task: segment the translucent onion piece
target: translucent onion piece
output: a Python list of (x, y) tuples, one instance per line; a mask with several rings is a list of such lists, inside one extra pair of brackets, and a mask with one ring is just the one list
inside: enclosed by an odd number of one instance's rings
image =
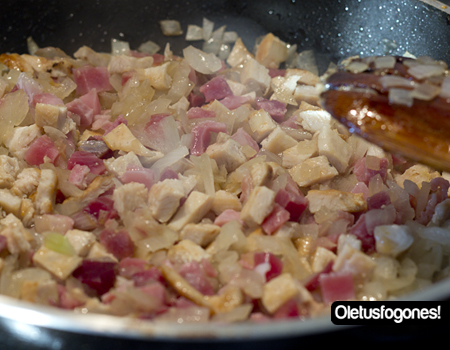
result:
[(402, 77), (391, 75), (385, 75), (380, 78), (380, 82), (383, 86), (384, 88), (399, 87), (412, 88), (415, 84), (415, 82), (411, 80)]
[(206, 18), (203, 18), (203, 28), (202, 26), (203, 32), (203, 38), (205, 41), (209, 40), (212, 34), (214, 26), (214, 22), (211, 21)]
[(435, 85), (427, 83), (423, 83), (419, 85), (411, 92), (411, 97), (418, 99), (428, 101), (432, 100), (440, 94), (441, 88)]
[(159, 22), (161, 27), (161, 29), (164, 35), (169, 36), (178, 36), (183, 34), (179, 21), (175, 20), (163, 20)]
[(164, 169), (174, 164), (185, 157), (189, 154), (189, 150), (184, 146), (180, 146), (166, 154), (166, 155), (154, 163), (151, 168), (160, 174)]
[(112, 39), (111, 41), (112, 53), (114, 55), (128, 55), (130, 52), (130, 47), (128, 42), (115, 39)]
[(396, 61), (395, 57), (391, 56), (387, 56), (383, 57), (377, 57), (374, 62), (375, 68), (378, 69), (389, 69), (394, 68)]
[(192, 41), (203, 40), (203, 28), (199, 26), (195, 25), (188, 25), (186, 35), (186, 41)]
[(360, 73), (366, 71), (369, 67), (368, 63), (356, 61), (355, 62), (351, 62), (347, 67), (346, 65), (346, 70), (352, 73)]
[(445, 67), (438, 65), (418, 65), (411, 67), (408, 69), (408, 73), (417, 79), (421, 80), (430, 77), (443, 75), (445, 71)]
[(27, 45), (28, 51), (30, 55), (34, 55), (39, 48), (39, 47), (36, 42), (35, 42), (31, 36), (27, 38)]
[(441, 85), (441, 90), (440, 95), (441, 97), (449, 99), (450, 97), (450, 77), (448, 76), (446, 77), (445, 77)]
[(192, 68), (197, 71), (204, 74), (211, 74), (216, 72), (222, 68), (222, 62), (218, 57), (213, 54), (204, 52), (191, 46), (189, 46), (183, 50), (184, 57)]
[(318, 67), (316, 61), (315, 55), (313, 50), (305, 50), (298, 54), (297, 61), (297, 68), (307, 70), (315, 74), (315, 75), (319, 75), (319, 72)]
[(391, 88), (389, 91), (389, 103), (391, 104), (395, 104), (404, 105), (410, 107), (413, 105), (413, 98), (410, 91), (403, 89), (395, 88)]
[(28, 102), (28, 98), (24, 90), (22, 89), (6, 94), (0, 101), (0, 143), (5, 141), (9, 132), (11, 132), (14, 126), (20, 125), (27, 115), (29, 108)]
[(159, 45), (152, 41), (148, 41), (143, 43), (139, 46), (138, 51), (141, 52), (146, 53), (151, 55), (157, 53), (161, 48)]

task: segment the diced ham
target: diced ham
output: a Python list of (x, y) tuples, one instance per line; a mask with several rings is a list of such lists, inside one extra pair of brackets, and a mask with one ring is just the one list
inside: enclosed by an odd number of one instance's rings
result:
[(114, 285), (116, 278), (116, 270), (117, 264), (113, 262), (99, 261), (84, 259), (81, 264), (77, 269), (73, 271), (72, 275), (81, 282), (85, 284), (95, 291), (101, 296), (110, 290)]
[[(379, 158), (379, 164), (378, 169), (369, 169), (366, 164), (366, 157), (363, 157), (355, 163), (353, 171), (357, 178), (357, 180), (363, 182), (368, 185), (371, 178), (378, 174), (380, 175), (383, 182), (386, 181), (388, 167), (389, 163), (386, 158)], [(375, 156), (371, 158), (376, 158)]]
[(120, 178), (121, 181), (126, 184), (126, 183), (135, 182), (144, 184), (148, 190), (153, 184), (155, 180), (155, 172), (151, 169), (142, 167), (138, 167), (128, 166), (126, 171)]
[(147, 266), (148, 266), (148, 262), (143, 259), (128, 257), (126, 257), (119, 262), (118, 269), (118, 274), (121, 276), (128, 278), (132, 278), (133, 275), (137, 273), (145, 271)]
[(95, 199), (86, 206), (82, 211), (93, 216), (97, 220), (104, 222), (109, 219), (117, 218), (118, 212), (114, 208), (114, 201), (108, 197), (102, 196), (104, 197), (99, 197)]
[(135, 73), (135, 71), (133, 70), (129, 70), (131, 71), (124, 72), (122, 75), (121, 85), (124, 86), (127, 82)]
[(163, 181), (166, 179), (179, 179), (178, 173), (173, 170), (170, 168), (166, 168), (161, 172), (160, 176), (159, 181)]
[(228, 96), (233, 95), (232, 91), (229, 86), (224, 76), (219, 75), (200, 87), (199, 91), (203, 93), (205, 97), (205, 102), (210, 102), (214, 100), (220, 100)]
[(33, 165), (39, 165), (44, 163), (44, 158), (47, 157), (49, 158), (50, 162), (54, 164), (60, 153), (56, 147), (52, 139), (46, 135), (43, 135), (32, 142), (25, 154), (24, 158), (28, 164)]
[[(131, 277), (134, 282), (135, 286), (140, 287), (157, 282), (158, 282), (165, 285), (166, 283), (164, 279), (160, 270), (156, 267), (152, 267), (149, 269), (147, 269), (134, 273)], [(130, 258), (125, 258), (128, 259)]]
[(353, 193), (359, 193), (363, 194), (363, 199), (366, 200), (369, 196), (369, 190), (367, 185), (363, 182), (357, 182), (355, 186), (350, 192)]
[(236, 211), (232, 209), (226, 209), (226, 210), (222, 212), (219, 216), (217, 216), (214, 222), (215, 225), (222, 226), (231, 221), (236, 220), (240, 221), (242, 224), (243, 222), (240, 218), (240, 212)]
[(198, 291), (205, 295), (214, 295), (215, 292), (213, 287), (207, 278), (205, 272), (197, 261), (193, 261), (189, 262), (182, 265), (178, 272), (183, 278), (187, 280), (189, 284), (193, 286)]
[(367, 202), (368, 210), (375, 209), (379, 209), (388, 205), (391, 204), (390, 197), (387, 191), (380, 191), (371, 196), (367, 198)]
[(290, 219), (291, 213), (275, 202), (272, 212), (266, 217), (261, 225), (265, 233), (270, 235), (274, 233), (286, 222)]
[(129, 257), (134, 253), (135, 246), (129, 235), (127, 231), (123, 230), (115, 231), (111, 229), (104, 229), (100, 234), (99, 239), (100, 243), (112, 254), (119, 260), (124, 258)]
[(268, 100), (261, 97), (260, 97), (256, 99), (256, 105), (258, 109), (262, 109), (269, 113), (272, 118), (277, 122), (280, 123), (282, 122), (287, 111), (286, 104), (282, 102), (275, 100)]
[(12, 92), (22, 89), (27, 94), (28, 98), (28, 103), (29, 105), (33, 105), (33, 101), (34, 95), (39, 94), (43, 92), (43, 87), (35, 80), (25, 73), (20, 73), (18, 77), (15, 85), (11, 91)]
[(144, 286), (139, 286), (138, 289), (153, 300), (158, 302), (158, 304), (162, 306), (165, 302), (166, 296), (166, 289), (161, 283), (157, 282), (152, 282), (154, 283), (143, 285)]
[(300, 316), (298, 305), (295, 299), (290, 299), (280, 307), (277, 310), (273, 315), (273, 319), (282, 320), (284, 319), (297, 318)]
[(205, 103), (205, 98), (203, 94), (197, 89), (199, 88), (194, 88), (190, 93), (188, 97), (188, 100), (190, 104), (190, 107), (200, 107), (204, 105)]
[(189, 109), (187, 113), (187, 118), (190, 119), (209, 118), (215, 118), (215, 112), (210, 110), (205, 109), (198, 107), (193, 107)]
[(83, 305), (84, 303), (83, 301), (79, 300), (72, 296), (65, 286), (58, 284), (57, 287), (59, 298), (59, 306), (64, 309), (71, 310), (75, 309), (75, 308)]
[(91, 90), (90, 92), (66, 104), (68, 111), (79, 116), (80, 118), (80, 127), (87, 127), (92, 124), (95, 115), (100, 114), (101, 110), (101, 106), (96, 90)]
[(237, 96), (231, 95), (233, 96), (228, 96), (221, 100), (220, 101), (222, 104), (230, 110), (233, 110), (239, 107), (244, 104), (249, 103), (251, 102), (252, 98), (249, 96)]
[(50, 104), (50, 105), (63, 106), (64, 102), (59, 98), (55, 95), (51, 93), (38, 93), (33, 95), (32, 106), (36, 106), (37, 103)]
[(369, 233), (366, 227), (365, 216), (365, 214), (362, 214), (353, 226), (350, 231), (350, 234), (352, 234), (356, 236), (362, 242), (362, 246), (363, 251), (367, 252), (371, 252), (375, 251), (375, 239), (373, 233)]
[(231, 137), (232, 139), (236, 141), (242, 146), (243, 146), (247, 145), (251, 147), (257, 152), (260, 150), (259, 146), (257, 142), (242, 128), (239, 128)]
[(7, 246), (7, 240), (6, 236), (2, 235), (0, 235), (0, 254)]
[(308, 200), (303, 196), (289, 192), (283, 189), (279, 189), (275, 197), (275, 202), (285, 209), (289, 214), (289, 221), (297, 222), (304, 211), (308, 205)]
[(217, 133), (222, 132), (227, 133), (227, 126), (223, 123), (212, 121), (205, 121), (195, 126), (192, 130), (194, 137), (191, 152), (194, 155), (200, 155), (204, 153), (210, 142), (211, 138), (211, 133), (213, 132)]
[(126, 119), (124, 118), (122, 114), (121, 114), (112, 122), (109, 121), (103, 124), (101, 128), (104, 130), (104, 134), (102, 135), (107, 135), (107, 134), (118, 126), (118, 125), (123, 124), (128, 125), (128, 123)]
[(319, 279), (321, 275), (330, 273), (332, 271), (333, 261), (330, 261), (323, 270), (315, 274), (308, 279), (305, 283), (305, 288), (309, 291), (313, 291), (320, 287)]
[(83, 189), (87, 186), (86, 180), (86, 176), (90, 173), (90, 169), (89, 167), (85, 165), (75, 164), (75, 165), (72, 169), (69, 176), (69, 182), (70, 182), (76, 186), (81, 189)]
[(93, 174), (98, 175), (103, 174), (106, 170), (106, 168), (103, 161), (93, 154), (85, 151), (76, 151), (69, 157), (67, 168), (71, 171), (77, 163), (79, 165), (84, 165), (88, 167)]
[(157, 66), (160, 65), (164, 62), (165, 56), (161, 54), (156, 53), (151, 55), (151, 56), (154, 59), (153, 66)]
[(272, 78), (279, 76), (284, 77), (286, 73), (286, 71), (285, 69), (269, 68), (269, 76)]
[(283, 269), (283, 262), (277, 257), (273, 254), (269, 252), (258, 252), (254, 254), (254, 269), (259, 270), (259, 272), (264, 272), (264, 275), (267, 282), (276, 277), (280, 275)]
[(280, 123), (281, 126), (288, 127), (292, 129), (298, 129), (299, 127), (298, 123), (297, 122), (297, 117), (296, 115), (292, 115), (286, 120)]
[(82, 67), (73, 69), (73, 76), (74, 80), (77, 85), (76, 90), (78, 95), (84, 95), (95, 89), (97, 92), (108, 91), (112, 90), (113, 88), (110, 83), (109, 78), (109, 73), (107, 67), (94, 67), (87, 65)]
[(319, 282), (322, 294), (322, 297), (325, 304), (330, 304), (336, 301), (355, 300), (355, 295), (353, 279), (351, 273), (329, 273), (327, 274), (321, 274), (319, 278)]

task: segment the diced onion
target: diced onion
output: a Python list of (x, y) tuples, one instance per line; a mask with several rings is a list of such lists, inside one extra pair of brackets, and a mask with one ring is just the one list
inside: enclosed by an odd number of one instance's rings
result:
[(346, 70), (352, 73), (360, 73), (366, 71), (369, 67), (369, 65), (368, 64), (364, 62), (354, 61), (355, 62), (351, 62), (347, 67), (346, 65)]
[(421, 80), (427, 78), (435, 76), (443, 75), (445, 70), (446, 69), (442, 66), (438, 65), (418, 65), (411, 67), (408, 69), (408, 73), (417, 79)]
[(169, 36), (175, 36), (182, 35), (183, 33), (179, 21), (175, 20), (163, 20), (159, 22), (161, 27), (161, 29), (164, 35)]
[(31, 36), (27, 38), (27, 45), (28, 51), (30, 55), (34, 55), (39, 48), (39, 47), (36, 42), (35, 42)]
[(410, 107), (413, 105), (413, 98), (411, 95), (410, 91), (403, 89), (395, 88), (391, 88), (389, 91), (389, 103), (391, 104), (395, 104), (404, 105)]
[(192, 68), (197, 71), (204, 74), (211, 74), (216, 72), (222, 68), (222, 63), (220, 59), (215, 55), (210, 53), (206, 53), (192, 46), (189, 46), (183, 50), (184, 57)]
[(188, 41), (193, 41), (202, 40), (203, 38), (203, 28), (199, 26), (195, 25), (188, 25), (185, 39)]
[(148, 41), (141, 44), (138, 49), (139, 52), (147, 53), (151, 55), (157, 53), (161, 48), (159, 45), (152, 41)]
[(205, 41), (209, 40), (212, 34), (214, 26), (214, 22), (211, 21), (206, 18), (203, 18), (203, 28), (202, 26), (203, 32), (203, 38)]
[(439, 95), (444, 98), (449, 99), (450, 97), (450, 77), (448, 76), (446, 77), (445, 77), (441, 85), (441, 90)]
[(391, 56), (386, 56), (382, 57), (377, 57), (374, 62), (376, 70), (377, 69), (389, 69), (394, 68), (396, 61), (395, 57)]
[(433, 99), (438, 96), (441, 90), (441, 88), (435, 85), (427, 83), (423, 83), (416, 86), (416, 88), (412, 91), (411, 92), (411, 96), (414, 98), (422, 100), (429, 101)]
[(115, 55), (128, 55), (130, 51), (130, 47), (128, 42), (124, 41), (121, 41), (116, 39), (112, 39), (111, 42), (112, 50), (112, 54)]
[(414, 81), (398, 76), (390, 75), (385, 75), (380, 78), (380, 81), (384, 88), (398, 87), (402, 87), (409, 88), (414, 86), (415, 85)]

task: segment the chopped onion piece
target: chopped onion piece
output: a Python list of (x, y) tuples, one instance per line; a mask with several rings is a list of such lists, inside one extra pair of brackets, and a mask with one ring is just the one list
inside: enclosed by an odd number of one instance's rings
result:
[(227, 44), (222, 44), (219, 49), (219, 51), (217, 55), (221, 60), (226, 60), (228, 57), (231, 51), (231, 49), (229, 45)]
[(209, 53), (214, 53), (216, 56), (219, 52), (219, 50), (223, 42), (223, 37), (225, 30), (226, 26), (221, 26), (221, 27), (213, 32), (211, 36), (208, 40), (204, 42), (203, 47), (203, 51)]
[(411, 80), (399, 76), (389, 75), (385, 75), (380, 78), (380, 81), (384, 88), (399, 87), (403, 87), (407, 88), (415, 86), (415, 82)]
[(316, 62), (316, 58), (313, 50), (306, 50), (299, 53), (297, 59), (297, 68), (307, 70), (315, 74), (315, 75), (319, 75), (319, 72), (318, 67)]
[(355, 62), (351, 62), (347, 67), (346, 65), (346, 70), (352, 73), (360, 73), (366, 71), (369, 67), (369, 65), (368, 64), (364, 62), (354, 61)]
[(193, 41), (202, 40), (203, 38), (203, 28), (199, 26), (195, 25), (188, 25), (187, 29), (186, 38), (184, 38), (188, 41)]
[(408, 69), (408, 73), (417, 79), (421, 80), (430, 77), (443, 75), (445, 71), (445, 67), (438, 65), (432, 65), (426, 64), (428, 65), (418, 65), (411, 67)]
[(446, 76), (443, 81), (441, 85), (441, 88), (440, 97), (448, 99), (450, 98), (450, 76)]
[(161, 27), (161, 29), (164, 35), (169, 36), (176, 36), (184, 34), (181, 28), (180, 22), (176, 20), (163, 20), (159, 22)]
[(121, 41), (116, 39), (112, 39), (111, 41), (112, 51), (112, 55), (128, 55), (130, 52), (130, 48), (129, 43), (125, 41)]
[(238, 35), (237, 32), (231, 31), (225, 31), (223, 37), (223, 42), (226, 43), (234, 43), (238, 39)]
[(34, 55), (39, 48), (39, 47), (36, 42), (35, 42), (31, 36), (27, 38), (27, 45), (28, 51), (30, 55)]
[(192, 46), (189, 46), (183, 50), (184, 56), (190, 66), (195, 70), (201, 73), (206, 74), (211, 74), (216, 72), (222, 68), (222, 63), (220, 59), (215, 55), (210, 53), (206, 53)]
[(389, 103), (392, 104), (397, 104), (404, 105), (410, 107), (413, 105), (413, 98), (411, 95), (410, 91), (403, 89), (395, 88), (393, 88), (389, 90)]
[(148, 41), (143, 43), (139, 46), (138, 51), (141, 52), (146, 53), (151, 55), (157, 53), (161, 48), (159, 45), (152, 41)]
[(203, 18), (203, 28), (202, 26), (203, 32), (203, 39), (207, 41), (208, 40), (209, 40), (212, 34), (214, 26), (214, 22), (211, 21), (206, 18)]
[(152, 169), (156, 171), (160, 174), (164, 169), (174, 164), (185, 157), (189, 154), (189, 150), (184, 146), (180, 146), (166, 154), (166, 155), (154, 163), (151, 168)]
[(396, 58), (392, 56), (386, 56), (382, 57), (377, 57), (374, 62), (376, 70), (377, 69), (389, 69), (394, 68), (396, 62)]

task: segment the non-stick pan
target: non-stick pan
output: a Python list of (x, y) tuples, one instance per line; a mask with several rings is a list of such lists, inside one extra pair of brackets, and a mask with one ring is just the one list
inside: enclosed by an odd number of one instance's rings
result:
[[(13, 0), (2, 2), (0, 9), (0, 52), (27, 53), (26, 40), (30, 35), (39, 46), (56, 46), (71, 54), (82, 45), (88, 45), (98, 51), (110, 51), (112, 38), (128, 41), (132, 49), (136, 49), (142, 41), (153, 40), (162, 46), (169, 42), (175, 54), (180, 54), (186, 43), (182, 37), (163, 37), (158, 22), (163, 19), (178, 19), (185, 31), (188, 24), (201, 25), (203, 17), (215, 22), (216, 26), (227, 25), (227, 30), (237, 31), (250, 49), (258, 36), (271, 32), (287, 42), (298, 45), (298, 51), (314, 49), (321, 72), (331, 63), (353, 55), (404, 54), (406, 50), (418, 56), (425, 55), (450, 62), (450, 22), (447, 8), (437, 1), (399, 0), (260, 0), (78, 0), (74, 1), (52, 0)], [(124, 348), (135, 349), (184, 348), (194, 345), (198, 348), (242, 348), (250, 346), (260, 349), (320, 346), (322, 342), (332, 340), (334, 344), (365, 346), (369, 344), (411, 340), (418, 342), (441, 334), (444, 325), (437, 324), (430, 328), (397, 326), (372, 328), (334, 326), (328, 317), (306, 321), (281, 322), (261, 324), (217, 325), (155, 325), (148, 322), (97, 315), (82, 315), (27, 304), (0, 296), (0, 349), (109, 349)], [(450, 297), (450, 281), (444, 281), (428, 289), (409, 296), (409, 300), (445, 300)]]

